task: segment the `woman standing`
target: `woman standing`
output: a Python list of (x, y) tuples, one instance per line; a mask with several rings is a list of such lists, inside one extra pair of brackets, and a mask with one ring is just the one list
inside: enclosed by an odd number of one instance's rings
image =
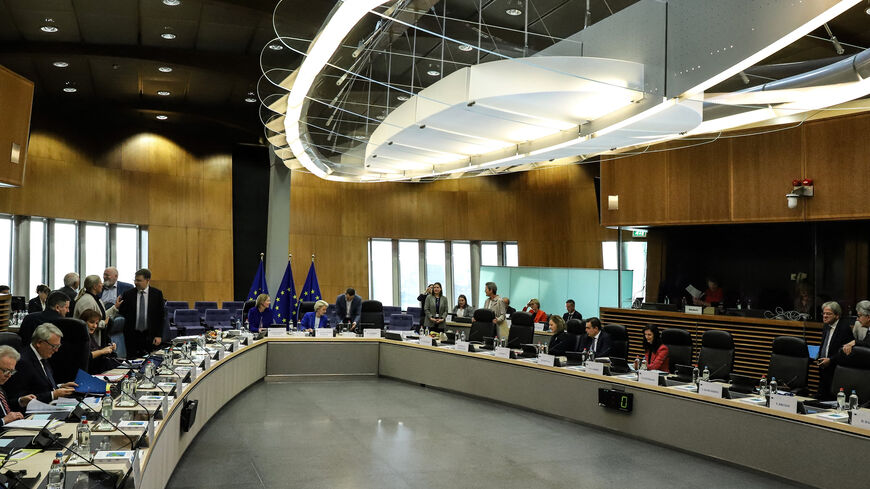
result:
[(443, 290), (440, 282), (434, 282), (432, 289), (432, 293), (426, 297), (424, 309), (425, 327), (430, 330), (439, 331), (443, 331), (443, 326), (449, 307), (446, 299), (443, 295)]
[(75, 299), (75, 308), (73, 312), (73, 318), (81, 319), (82, 315), (85, 311), (90, 310), (97, 312), (100, 317), (98, 324), (98, 328), (94, 334), (98, 343), (102, 343), (102, 332), (105, 330), (107, 318), (114, 318), (118, 312), (117, 308), (121, 303), (120, 297), (113, 307), (109, 307), (108, 311), (98, 297), (102, 292), (103, 286), (101, 277), (94, 275), (87, 275), (82, 288)]

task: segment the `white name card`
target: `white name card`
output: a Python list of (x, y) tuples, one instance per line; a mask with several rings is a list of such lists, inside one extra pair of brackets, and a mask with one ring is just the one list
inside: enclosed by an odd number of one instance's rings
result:
[[(182, 382), (183, 376), (178, 376), (176, 382), (176, 396), (181, 396), (181, 393), (183, 389), (183, 384)], [(168, 413), (164, 412), (164, 416)]]
[(424, 335), (419, 337), (418, 343), (421, 345), (426, 346), (432, 346), (432, 339), (429, 335)]
[(852, 418), (851, 425), (859, 427), (865, 429), (870, 430), (870, 410), (866, 409), (859, 409), (852, 412)]
[(206, 370), (210, 368), (211, 364), (211, 355), (208, 354), (204, 356), (203, 370)]
[(496, 347), (495, 350), (495, 357), (498, 358), (510, 358), (510, 349), (505, 347)]
[(468, 352), (469, 344), (467, 341), (456, 341), (453, 349), (457, 351)]
[(239, 350), (240, 346), (240, 341), (238, 340), (233, 340), (231, 347), (231, 352), (235, 352)]
[(687, 305), (685, 308), (684, 313), (689, 314), (702, 315), (703, 313), (703, 307), (701, 306), (692, 306)]
[(794, 396), (774, 395), (770, 395), (770, 408), (774, 410), (780, 411), (793, 414), (797, 414), (797, 409), (798, 399)]
[(319, 328), (315, 329), (315, 337), (318, 338), (332, 338), (333, 336), (333, 332), (332, 328)]
[[(164, 395), (162, 399), (162, 407), (161, 405), (163, 416), (165, 417), (169, 416), (168, 415), (170, 403), (168, 395)], [(153, 433), (151, 433), (152, 438), (153, 437)]]
[(372, 328), (365, 328), (363, 331), (363, 337), (366, 338), (380, 338), (381, 336), (381, 331), (380, 329)]
[(699, 387), (698, 394), (705, 396), (720, 399), (722, 398), (722, 389), (723, 385), (718, 383), (706, 381), (699, 381)]
[(447, 314), (446, 317), (446, 322), (452, 322), (453, 320), (453, 315), (451, 314)]
[(147, 434), (149, 441), (155, 439), (155, 427), (154, 418), (152, 417), (148, 419)]
[(281, 327), (269, 327), (267, 331), (268, 338), (269, 337), (285, 337), (287, 332), (285, 328)]
[(534, 331), (544, 331), (544, 323), (534, 323)]
[(538, 363), (539, 365), (550, 366), (555, 366), (555, 355), (543, 354), (538, 357)]
[(658, 371), (654, 370), (642, 370), (638, 372), (638, 381), (642, 384), (656, 386), (658, 386), (659, 378)]
[(587, 362), (585, 372), (598, 375), (604, 375), (604, 364), (600, 362), (589, 361), (591, 362)]
[(224, 359), (226, 355), (226, 351), (223, 345), (224, 344), (219, 344), (218, 347), (218, 360), (222, 360)]

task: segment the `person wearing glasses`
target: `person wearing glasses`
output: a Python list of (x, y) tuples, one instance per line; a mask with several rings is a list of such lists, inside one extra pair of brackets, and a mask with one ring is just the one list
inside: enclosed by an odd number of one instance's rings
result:
[(851, 355), (853, 346), (861, 346), (870, 347), (870, 335), (867, 334), (870, 327), (870, 301), (864, 300), (857, 303), (856, 308), (857, 320), (852, 327), (852, 331), (854, 339), (843, 346), (843, 352), (847, 355)]
[(36, 399), (46, 403), (62, 397), (70, 397), (78, 385), (74, 382), (59, 384), (55, 381), (52, 368), (48, 361), (61, 346), (61, 340), (63, 333), (54, 325), (50, 323), (43, 323), (34, 330), (29, 347), (25, 347), (16, 365), (17, 374), (10, 379), (9, 390), (13, 396), (24, 397), (31, 393), (35, 393)]
[(823, 332), (822, 340), (816, 362), (819, 369), (819, 391), (817, 397), (821, 400), (832, 400), (835, 396), (830, 390), (836, 364), (843, 360), (844, 355), (843, 346), (855, 340), (850, 325), (846, 324), (846, 320), (842, 318), (842, 309), (838, 302), (830, 301), (822, 305)]
[[(25, 407), (35, 396), (31, 394), (17, 399), (17, 403), (10, 403), (7, 395), (3, 387), (0, 387), (0, 427), (13, 421), (23, 419), (23, 414), (17, 410)], [(0, 345), (0, 386), (5, 385), (8, 380), (16, 373), (15, 367), (21, 355), (12, 347), (7, 345)]]

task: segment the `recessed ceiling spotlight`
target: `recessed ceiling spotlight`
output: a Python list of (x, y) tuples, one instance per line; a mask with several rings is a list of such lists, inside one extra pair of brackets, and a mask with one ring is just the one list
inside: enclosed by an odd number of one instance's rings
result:
[(168, 116), (161, 114), (160, 114), (156, 116), (156, 119), (160, 120), (164, 120), (168, 119)]
[(181, 4), (181, 0), (163, 0), (162, 3), (168, 6), (177, 6)]
[(268, 44), (269, 49), (276, 51), (278, 51), (283, 50), (284, 46), (278, 43)]
[(75, 86), (72, 82), (66, 82), (64, 87), (63, 90), (65, 93), (73, 93), (77, 92), (77, 88)]
[(432, 76), (436, 76), (440, 75), (440, 71), (439, 71), (436, 69), (429, 69), (427, 72), (428, 75)]
[(44, 25), (40, 27), (41, 32), (51, 33), (55, 33), (59, 30), (56, 26), (52, 25)]
[(409, 100), (409, 97), (407, 95), (403, 94), (397, 96), (397, 100), (401, 101), (405, 101)]
[(505, 13), (511, 16), (519, 16), (523, 14), (523, 4), (522, 0), (508, 0), (506, 8)]
[(157, 92), (157, 95), (162, 96), (168, 96), (172, 93), (171, 92), (163, 90)]
[(168, 32), (166, 32), (160, 35), (164, 39), (168, 40), (172, 40), (176, 38), (176, 35), (172, 33)]
[(473, 48), (471, 45), (467, 44), (460, 44), (458, 47), (459, 50), (464, 52), (468, 52), (472, 50)]
[(168, 66), (160, 66), (159, 68), (158, 66), (158, 71), (165, 73), (168, 73), (173, 71), (173, 68)]
[(69, 63), (64, 61), (56, 61), (52, 63), (53, 65), (54, 66), (60, 68), (65, 68), (69, 66)]
[(257, 99), (253, 96), (249, 95), (243, 100), (248, 103), (253, 103), (257, 102)]

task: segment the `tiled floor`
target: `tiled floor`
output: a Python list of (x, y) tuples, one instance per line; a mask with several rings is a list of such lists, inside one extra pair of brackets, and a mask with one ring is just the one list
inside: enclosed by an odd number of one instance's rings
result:
[(781, 481), (661, 447), (530, 412), (389, 380), (307, 383), (257, 383), (222, 409), (202, 430), (177, 467), (167, 487), (171, 489), (230, 488), (450, 488), (624, 488), (778, 488), (791, 487)]

